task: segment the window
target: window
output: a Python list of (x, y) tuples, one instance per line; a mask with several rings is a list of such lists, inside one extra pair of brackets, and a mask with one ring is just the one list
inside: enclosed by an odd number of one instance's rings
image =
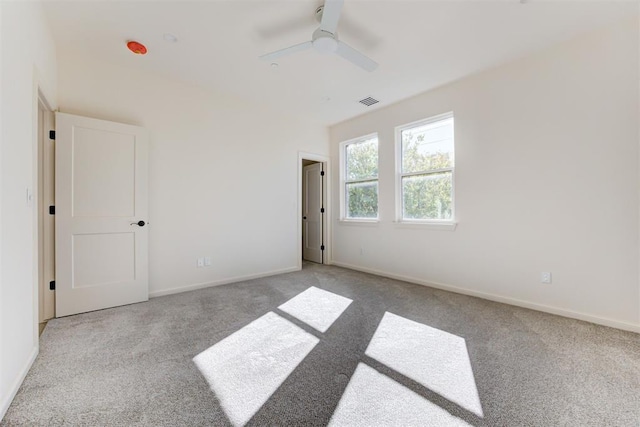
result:
[(453, 192), (454, 150), (454, 120), (452, 114), (446, 114), (396, 128), (399, 149), (398, 176), (398, 218), (403, 221), (444, 222), (452, 222), (454, 217)]
[(342, 201), (343, 207), (342, 211), (344, 219), (378, 219), (378, 139), (376, 134), (343, 143), (341, 149), (341, 153), (343, 157), (342, 168), (342, 189), (343, 194)]

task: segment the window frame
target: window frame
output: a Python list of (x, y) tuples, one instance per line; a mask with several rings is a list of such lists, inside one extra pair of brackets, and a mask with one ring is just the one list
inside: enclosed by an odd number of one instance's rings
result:
[[(400, 125), (395, 127), (396, 163), (396, 223), (402, 225), (431, 226), (432, 228), (454, 230), (456, 225), (455, 192), (455, 172), (456, 168), (455, 157), (455, 120), (453, 111)], [(404, 130), (440, 122), (448, 119), (452, 119), (453, 133), (453, 145), (452, 149), (453, 163), (452, 167), (406, 173), (403, 172), (403, 158), (402, 133)], [(452, 181), (451, 196), (451, 219), (418, 219), (404, 218), (404, 197), (402, 185), (402, 181), (404, 177), (431, 175), (437, 174), (444, 172), (450, 172)]]
[[(339, 147), (340, 161), (340, 222), (363, 223), (375, 223), (379, 222), (380, 214), (380, 200), (379, 196), (380, 184), (380, 173), (379, 169), (380, 163), (379, 151), (380, 147), (378, 132), (373, 133), (341, 142)], [(377, 163), (378, 167), (378, 172), (376, 177), (356, 180), (347, 180), (347, 147), (354, 144), (363, 143), (371, 140), (375, 138), (378, 149)], [(374, 218), (370, 218), (348, 217), (347, 191), (346, 188), (348, 184), (359, 183), (365, 183), (367, 182), (376, 182), (378, 193), (377, 216)]]

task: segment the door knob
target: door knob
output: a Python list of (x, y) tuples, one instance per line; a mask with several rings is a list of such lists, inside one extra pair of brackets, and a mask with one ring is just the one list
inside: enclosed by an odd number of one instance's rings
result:
[(132, 223), (130, 224), (132, 225), (136, 225), (142, 227), (146, 225), (145, 221), (141, 220), (140, 221)]
[(306, 220), (307, 218), (308, 217), (304, 216), (303, 219)]

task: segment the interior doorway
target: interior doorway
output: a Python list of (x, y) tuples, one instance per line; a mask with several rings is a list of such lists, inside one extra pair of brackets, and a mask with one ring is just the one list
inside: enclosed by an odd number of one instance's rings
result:
[(324, 208), (323, 201), (323, 189), (324, 173), (322, 163), (303, 159), (302, 192), (302, 252), (303, 260), (314, 262), (322, 264), (324, 256), (323, 225)]
[(38, 237), (38, 311), (39, 334), (43, 331), (47, 321), (55, 317), (55, 221), (54, 217), (55, 201), (55, 142), (50, 131), (54, 129), (54, 114), (47, 106), (46, 102), (40, 97), (38, 104), (37, 163), (37, 181), (36, 190), (37, 198), (36, 203), (37, 209)]
[(329, 215), (328, 202), (328, 159), (321, 156), (301, 154), (299, 158), (299, 186), (300, 190), (299, 197), (299, 208), (300, 220), (299, 225), (300, 241), (300, 267), (303, 260), (322, 264), (329, 264), (328, 247), (328, 219)]

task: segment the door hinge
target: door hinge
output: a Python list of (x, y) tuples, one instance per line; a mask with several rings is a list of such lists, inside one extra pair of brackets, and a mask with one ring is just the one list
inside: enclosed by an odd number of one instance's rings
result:
[(49, 135), (49, 139), (54, 140), (56, 139), (56, 131), (54, 130), (50, 130)]
[(55, 281), (50, 281), (49, 285), (49, 289), (51, 290), (55, 290)]
[(322, 252), (323, 251), (325, 250), (325, 246), (323, 245), (322, 244), (320, 248)]
[(51, 205), (53, 206), (49, 206), (49, 214), (51, 215), (55, 215), (55, 206)]
[(320, 175), (323, 176), (325, 175), (325, 172), (323, 171), (321, 171)]

